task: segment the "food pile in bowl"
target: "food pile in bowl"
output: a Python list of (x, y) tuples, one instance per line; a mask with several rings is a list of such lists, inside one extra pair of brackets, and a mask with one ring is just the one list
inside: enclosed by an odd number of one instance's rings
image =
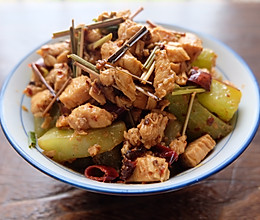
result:
[(234, 86), (231, 82), (223, 81), (222, 77), (215, 69), (217, 55), (209, 48), (204, 48), (201, 40), (195, 34), (168, 30), (149, 21), (145, 24), (135, 23), (133, 19), (137, 13), (133, 14), (128, 10), (119, 12), (103, 13), (95, 19), (93, 24), (86, 25), (82, 24), (75, 27), (73, 22), (69, 30), (52, 34), (54, 38), (61, 38), (58, 42), (42, 46), (37, 52), (41, 57), (30, 65), (32, 72), (31, 80), (23, 92), (31, 98), (31, 111), (34, 116), (35, 130), (29, 133), (31, 147), (39, 147), (44, 155), (67, 167), (83, 174), (88, 178), (103, 182), (126, 183), (150, 183), (167, 181), (170, 177), (192, 167), (198, 166), (205, 157), (212, 151), (219, 140), (229, 134), (233, 130), (232, 119), (237, 110), (241, 97), (241, 91)]

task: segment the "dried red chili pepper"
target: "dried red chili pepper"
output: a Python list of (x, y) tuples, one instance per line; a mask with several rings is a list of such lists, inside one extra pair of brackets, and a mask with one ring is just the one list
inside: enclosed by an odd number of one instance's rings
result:
[(87, 178), (102, 182), (109, 182), (115, 179), (119, 176), (118, 172), (112, 167), (110, 167), (102, 165), (92, 165), (86, 168), (84, 173)]
[(178, 154), (174, 151), (167, 147), (162, 145), (157, 145), (155, 146), (154, 146), (152, 150), (153, 150), (154, 153), (158, 156), (166, 159), (166, 160), (169, 164), (170, 166), (175, 160), (176, 162), (178, 158)]
[(207, 90), (205, 91), (210, 91), (210, 89), (212, 78), (211, 74), (208, 73), (195, 68), (193, 68), (190, 72), (190, 77), (189, 75), (188, 81), (190, 81), (199, 85), (203, 88)]

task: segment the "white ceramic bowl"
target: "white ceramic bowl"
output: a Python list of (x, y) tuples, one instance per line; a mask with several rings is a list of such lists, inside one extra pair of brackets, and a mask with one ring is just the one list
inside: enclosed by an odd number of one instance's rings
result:
[[(30, 53), (21, 60), (9, 75), (2, 88), (1, 94), (0, 115), (2, 128), (6, 136), (10, 143), (19, 154), (32, 165), (43, 172), (61, 181), (86, 190), (108, 194), (139, 195), (152, 194), (176, 190), (196, 183), (223, 169), (237, 158), (246, 148), (250, 143), (256, 133), (259, 123), (259, 88), (256, 80), (253, 74), (245, 62), (233, 51), (222, 43), (211, 37), (196, 33), (203, 41), (204, 47), (211, 48), (218, 54), (217, 65), (217, 70), (222, 73), (224, 77), (232, 82), (242, 90), (242, 97), (236, 119), (234, 131), (219, 142), (211, 154), (202, 162), (200, 166), (185, 171), (163, 183), (143, 184), (130, 184), (108, 183), (98, 182), (87, 178), (82, 175), (72, 171), (63, 166), (56, 163), (42, 154), (38, 148), (28, 148), (27, 132), (33, 130), (33, 117), (31, 113), (22, 110), (22, 105), (30, 109), (30, 102), (29, 98), (23, 95), (23, 91), (30, 79), (31, 71), (28, 66), (31, 62), (35, 61), (39, 58), (36, 52), (37, 48)], [(190, 31), (178, 27), (167, 25), (163, 26), (181, 31)]]

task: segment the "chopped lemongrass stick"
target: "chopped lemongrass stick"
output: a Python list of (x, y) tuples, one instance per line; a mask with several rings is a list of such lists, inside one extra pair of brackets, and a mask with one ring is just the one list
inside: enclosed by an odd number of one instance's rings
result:
[(47, 83), (45, 79), (42, 75), (37, 66), (37, 64), (33, 63), (31, 65), (34, 73), (39, 77), (41, 81), (51, 93), (54, 97), (55, 96), (55, 92), (51, 86)]
[[(133, 74), (128, 71), (126, 71), (122, 69), (118, 68), (120, 67), (115, 67), (111, 65), (107, 64), (105, 64), (105, 67), (109, 68), (113, 68), (121, 72), (123, 72), (131, 76), (136, 79), (141, 80), (139, 81), (143, 81), (143, 79)], [(145, 80), (144, 79), (145, 83), (151, 84), (152, 86), (152, 82)]]
[(121, 23), (125, 21), (125, 19), (121, 17), (117, 17), (115, 18), (107, 19), (102, 21), (98, 21), (98, 22), (88, 25), (86, 25), (86, 28), (90, 29), (103, 28), (116, 25)]
[(68, 58), (70, 58), (85, 66), (98, 73), (99, 73), (98, 68), (97, 70), (96, 66), (82, 58), (75, 54), (72, 54), (68, 55)]
[(98, 77), (99, 77), (99, 73), (95, 71), (94, 71), (90, 68), (89, 67), (82, 64), (76, 61), (75, 60), (73, 64), (77, 66), (83, 70), (84, 71), (90, 74), (92, 74)]
[(126, 42), (124, 44), (121, 48), (109, 57), (107, 61), (110, 63), (115, 63), (120, 57), (124, 55), (127, 50), (131, 47), (140, 39), (148, 32), (148, 30), (144, 25), (139, 31)]
[(152, 22), (153, 21), (148, 20), (145, 22), (149, 25), (150, 25), (151, 28), (154, 28), (158, 26)]
[[(81, 32), (79, 32), (79, 36), (78, 39), (79, 37), (78, 44), (78, 50), (77, 52), (78, 56), (82, 58), (83, 57), (84, 49), (84, 33), (85, 31), (83, 26), (81, 29)], [(76, 77), (80, 76), (82, 71), (81, 70), (83, 69), (79, 68), (76, 68)]]
[(160, 98), (159, 98), (152, 93), (143, 89), (142, 87), (135, 85), (136, 89), (141, 92), (147, 96), (148, 96), (156, 100), (156, 101), (160, 101)]
[(191, 98), (190, 99), (188, 108), (184, 124), (183, 126), (182, 135), (183, 136), (185, 135), (188, 123), (192, 108), (196, 93), (197, 92), (193, 92), (191, 95)]
[(70, 28), (70, 41), (72, 53), (76, 53), (77, 52), (76, 47), (75, 32), (74, 23), (74, 19), (72, 19), (72, 26)]
[(132, 19), (138, 15), (138, 14), (144, 10), (144, 9), (141, 5), (140, 9), (139, 7), (136, 12), (132, 14), (129, 18), (130, 20), (134, 20)]
[(154, 61), (149, 69), (142, 79), (141, 83), (142, 82), (144, 85), (150, 77), (153, 71), (154, 71), (155, 65), (155, 61)]
[(155, 57), (155, 53), (159, 48), (158, 44), (157, 47), (156, 45), (147, 59), (143, 66), (143, 68), (148, 70), (151, 65), (153, 62)]
[(57, 99), (67, 86), (70, 82), (71, 81), (71, 77), (69, 77), (58, 92), (56, 94), (51, 101), (44, 111), (42, 115), (45, 116), (51, 108), (54, 103)]
[(91, 43), (92, 44), (87, 45), (87, 47), (89, 50), (93, 50), (97, 48), (98, 47), (99, 47), (105, 43), (111, 40), (113, 36), (112, 32), (111, 34), (110, 32), (109, 34), (103, 37), (95, 42)]
[(29, 131), (28, 134), (28, 142), (29, 148), (36, 147), (36, 136), (35, 132)]
[[(106, 20), (93, 23), (93, 24), (86, 25), (85, 28), (90, 29), (103, 28), (112, 26), (117, 25), (125, 21), (125, 19), (120, 17), (115, 18), (107, 19)], [(60, 31), (60, 32), (53, 33), (53, 38), (55, 38), (69, 35), (70, 33), (69, 29), (64, 31)], [(78, 31), (81, 27), (74, 29)]]
[(172, 92), (172, 95), (179, 95), (190, 94), (194, 92), (199, 93), (205, 92), (206, 90), (202, 88), (198, 88), (186, 89), (182, 89), (178, 88), (178, 89)]
[[(73, 54), (76, 53), (77, 53), (77, 46), (75, 36), (74, 21), (74, 19), (72, 19), (72, 26), (70, 28), (70, 40), (71, 50)], [(76, 70), (75, 66), (72, 66), (72, 77), (76, 77)]]

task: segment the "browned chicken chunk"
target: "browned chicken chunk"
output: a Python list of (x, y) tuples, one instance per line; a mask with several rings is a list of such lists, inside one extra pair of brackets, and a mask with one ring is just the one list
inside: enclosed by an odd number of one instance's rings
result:
[(178, 38), (175, 33), (171, 31), (161, 27), (158, 26), (152, 29), (151, 30), (151, 36), (152, 36), (150, 41), (151, 43), (160, 42), (166, 41), (167, 42), (175, 42), (179, 39)]
[(164, 158), (156, 157), (154, 156), (148, 155), (146, 156), (137, 158), (136, 161), (136, 166), (132, 175), (127, 180), (127, 182), (161, 182), (165, 181), (169, 179), (170, 173), (168, 168), (168, 164)]
[(69, 85), (66, 88), (62, 93), (59, 98), (61, 102), (65, 105), (66, 108), (70, 109), (82, 104), (89, 100), (91, 96), (89, 95), (90, 83), (90, 79), (86, 76), (82, 75), (82, 76), (75, 78), (73, 78)]
[(106, 127), (112, 124), (113, 119), (113, 115), (104, 109), (102, 109), (89, 103), (82, 105), (74, 109), (68, 117), (68, 122), (70, 127), (75, 130), (78, 131), (85, 131), (90, 128), (99, 128)]
[(195, 60), (199, 55), (203, 49), (202, 45), (202, 41), (195, 35), (191, 33), (186, 33), (186, 35), (185, 36), (180, 38), (179, 42), (184, 49), (187, 53), (189, 55), (190, 59), (191, 62)]
[(129, 20), (127, 20), (119, 25), (118, 34), (118, 38), (121, 40), (127, 40), (129, 39), (140, 30), (142, 26), (139, 24), (138, 24), (133, 21), (128, 19)]
[(135, 95), (136, 88), (132, 77), (127, 70), (125, 70), (119, 67), (120, 68), (110, 68), (103, 71), (101, 71), (100, 78), (101, 83), (105, 86), (110, 86), (114, 84), (115, 85), (123, 92), (125, 96), (126, 96), (133, 102), (136, 98), (136, 93)]
[[(142, 63), (128, 51), (115, 63), (118, 65), (127, 70), (131, 73), (135, 75), (140, 76), (142, 72)], [(107, 59), (119, 49), (119, 47), (116, 42), (109, 41), (109, 42), (103, 44), (101, 48), (101, 51), (102, 59)]]
[(194, 167), (199, 164), (214, 147), (215, 147), (216, 143), (211, 137), (211, 136), (207, 134), (197, 139), (188, 145), (185, 151), (181, 156), (181, 160), (183, 164), (187, 167)]
[(168, 45), (165, 46), (165, 47), (169, 61), (172, 62), (181, 62), (189, 60), (190, 58), (185, 50), (181, 47), (176, 46), (168, 44)]
[(166, 50), (159, 50), (156, 52), (155, 61), (155, 72), (154, 83), (153, 83), (155, 90), (155, 94), (158, 98), (162, 98), (167, 94), (174, 89), (175, 77), (175, 73), (171, 68), (170, 62), (167, 56)]
[(49, 90), (46, 89), (46, 90), (41, 91), (35, 94), (31, 99), (31, 110), (34, 115), (41, 116), (41, 115), (47, 107), (52, 100), (53, 99), (53, 95), (51, 94)]

